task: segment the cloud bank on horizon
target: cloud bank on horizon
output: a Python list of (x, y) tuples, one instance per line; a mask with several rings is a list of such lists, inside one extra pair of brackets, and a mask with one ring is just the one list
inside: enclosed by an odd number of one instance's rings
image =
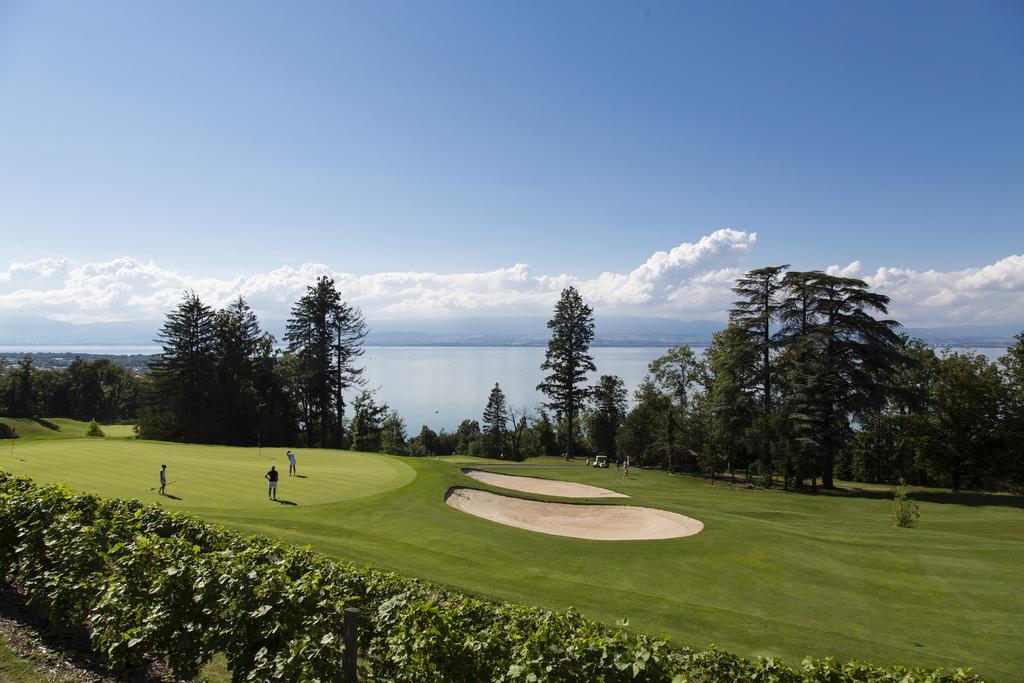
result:
[[(311, 263), (230, 279), (191, 276), (124, 256), (105, 262), (76, 265), (67, 259), (44, 259), (29, 263), (14, 263), (0, 273), (0, 313), (39, 316), (76, 323), (158, 319), (179, 302), (185, 290), (194, 289), (206, 303), (218, 307), (242, 295), (264, 319), (286, 318), (292, 304), (319, 275), (332, 276), (344, 298), (361, 308), (369, 319), (547, 315), (564, 286), (575, 285), (598, 313), (676, 318), (724, 320), (733, 297), (730, 288), (737, 277), (754, 265), (746, 265), (757, 241), (757, 233), (721, 228), (693, 243), (682, 243), (668, 251), (658, 251), (628, 273), (606, 272), (589, 279), (568, 274), (536, 275), (523, 263), (490, 271), (465, 273), (385, 272), (362, 275), (333, 271), (328, 265)], [(908, 326), (928, 326), (1020, 322), (1024, 308), (1024, 254), (1008, 256), (992, 264), (955, 271), (918, 271), (897, 267), (880, 267), (873, 273), (864, 273), (860, 261), (827, 267), (828, 272), (862, 279), (892, 299), (890, 314)]]

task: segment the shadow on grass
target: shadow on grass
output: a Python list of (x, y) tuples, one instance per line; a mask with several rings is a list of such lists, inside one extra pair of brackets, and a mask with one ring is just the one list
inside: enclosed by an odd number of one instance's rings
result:
[[(973, 506), (1011, 507), (1024, 510), (1024, 496), (1020, 495), (977, 492), (925, 491), (909, 491), (909, 498), (919, 502)], [(877, 500), (892, 500), (894, 492), (882, 490), (843, 489), (822, 490), (826, 495)]]
[(297, 506), (297, 503), (289, 500), (283, 499), (274, 499), (270, 502), (275, 502), (283, 505), (290, 506)]
[(181, 500), (183, 499), (179, 497), (171, 494), (164, 494), (164, 497), (175, 500)]
[[(911, 499), (921, 502), (979, 507), (985, 506), (1024, 509), (1024, 495), (1004, 493), (993, 493), (977, 491), (963, 491), (955, 493), (951, 491), (918, 491), (912, 490), (907, 493)], [(819, 487), (814, 491), (807, 487), (799, 489), (784, 490), (780, 481), (776, 481), (770, 490), (777, 493), (785, 493), (803, 495), (823, 495), (850, 498), (859, 498), (869, 500), (892, 500), (894, 488), (862, 489), (855, 486), (826, 489)], [(742, 476), (737, 476), (734, 484), (727, 475), (715, 477), (715, 484), (723, 484), (739, 488), (762, 491), (766, 490), (754, 482), (747, 482)], [(709, 481), (708, 475), (697, 473), (681, 473)]]
[(306, 475), (301, 475), (295, 474), (297, 475), (292, 475), (295, 476), (297, 478), (301, 478), (305, 479), (309, 477)]

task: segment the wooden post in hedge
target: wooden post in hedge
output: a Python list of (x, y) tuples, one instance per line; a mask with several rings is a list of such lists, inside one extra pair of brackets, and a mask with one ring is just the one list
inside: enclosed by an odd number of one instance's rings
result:
[(343, 633), (344, 646), (343, 661), (343, 668), (344, 680), (350, 683), (357, 680), (358, 631), (358, 624), (360, 616), (359, 610), (355, 608), (346, 608), (344, 616)]

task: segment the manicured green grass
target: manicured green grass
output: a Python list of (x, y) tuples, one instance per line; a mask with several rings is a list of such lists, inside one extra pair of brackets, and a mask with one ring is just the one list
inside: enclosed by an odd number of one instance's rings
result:
[[(60, 429), (54, 429), (37, 420), (26, 418), (20, 418), (0, 417), (0, 422), (16, 429), (19, 439), (54, 438), (76, 438), (85, 437), (89, 425), (88, 421), (81, 421), (65, 418), (44, 418), (45, 422), (55, 425)], [(134, 438), (134, 426), (129, 424), (115, 424), (113, 425), (101, 425), (102, 430), (107, 438)]]
[[(262, 475), (272, 461), (287, 471), (283, 449), (262, 450), (127, 441), (83, 440), (17, 442), (13, 456), (0, 448), (0, 467), (42, 481), (66, 481), (75, 488), (112, 496), (133, 496), (249, 531), (262, 532), (315, 548), (331, 556), (391, 569), (483, 595), (559, 609), (575, 606), (587, 615), (610, 623), (628, 617), (632, 628), (670, 637), (675, 643), (703, 647), (711, 643), (742, 655), (779, 655), (795, 663), (806, 654), (928, 666), (969, 666), (994, 679), (1015, 680), (1024, 669), (1024, 570), (1024, 498), (1008, 496), (953, 495), (921, 490), (921, 521), (915, 529), (890, 527), (888, 491), (883, 486), (860, 492), (810, 495), (746, 489), (652, 471), (633, 471), (627, 481), (615, 469), (597, 470), (555, 459), (533, 461), (551, 467), (523, 469), (521, 473), (583, 482), (627, 493), (632, 497), (600, 503), (646, 505), (676, 511), (704, 521), (705, 531), (693, 537), (663, 541), (599, 542), (536, 534), (493, 523), (450, 509), (442, 498), (454, 484), (489, 489), (460, 473), (466, 464), (495, 465), (470, 458), (417, 459), (336, 451), (299, 451), (299, 472), (307, 478), (282, 477), (280, 496), (296, 505), (268, 503)], [(172, 500), (154, 492), (160, 462), (169, 464)]]

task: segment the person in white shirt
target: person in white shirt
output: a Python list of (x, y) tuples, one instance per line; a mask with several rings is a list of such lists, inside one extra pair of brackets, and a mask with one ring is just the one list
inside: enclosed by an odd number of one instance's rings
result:
[(289, 476), (292, 476), (296, 474), (296, 456), (292, 450), (288, 450), (287, 455), (289, 462)]

